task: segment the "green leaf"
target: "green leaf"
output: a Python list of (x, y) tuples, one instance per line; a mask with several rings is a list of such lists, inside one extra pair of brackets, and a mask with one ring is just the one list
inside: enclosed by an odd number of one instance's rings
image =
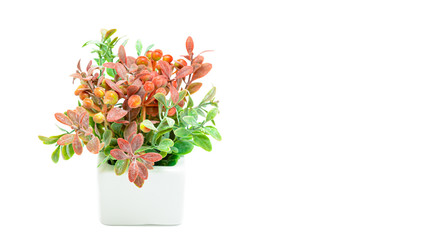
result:
[(162, 157), (163, 158), (167, 156), (167, 152), (163, 151), (161, 151), (160, 154)]
[(147, 119), (143, 121), (142, 124), (147, 128), (152, 130), (157, 131), (157, 129), (154, 125), (150, 120)]
[(194, 105), (194, 103), (190, 95), (188, 95), (188, 101), (187, 108), (192, 108)]
[(115, 29), (112, 29), (108, 30), (105, 34), (104, 40), (106, 40), (112, 36), (117, 30)]
[(71, 158), (74, 154), (75, 153), (74, 150), (72, 146), (72, 144), (68, 144), (70, 145), (66, 145), (66, 147), (67, 155)]
[(109, 160), (110, 159), (110, 155), (105, 155), (104, 159), (101, 161), (100, 162), (97, 167), (101, 166), (103, 164)]
[(116, 175), (121, 175), (125, 173), (127, 168), (129, 164), (129, 159), (125, 159), (127, 160), (117, 160), (114, 166), (114, 170)]
[(216, 128), (212, 126), (207, 126), (203, 128), (205, 129), (204, 130), (211, 136), (215, 139), (219, 141), (221, 141), (222, 138), (220, 134)]
[(155, 99), (164, 106), (166, 107), (168, 106), (167, 104), (165, 95), (161, 93), (156, 93), (154, 96)]
[(183, 119), (186, 123), (193, 126), (197, 126), (198, 124), (193, 116), (184, 116)]
[(210, 140), (206, 135), (200, 134), (194, 134), (193, 137), (194, 142), (200, 147), (207, 151), (211, 151), (212, 150), (212, 146)]
[(165, 118), (167, 122), (169, 127), (173, 127), (175, 123), (175, 120), (171, 118), (167, 117), (165, 117)]
[(148, 51), (155, 46), (153, 45), (155, 44), (152, 44), (148, 46), (144, 54), (145, 55), (147, 51)]
[(66, 149), (67, 146), (61, 146), (61, 149), (62, 157), (65, 161), (66, 160), (70, 159), (70, 157), (69, 157), (67, 152)]
[(200, 105), (201, 105), (212, 100), (214, 97), (216, 93), (216, 87), (213, 87), (205, 96), (201, 102)]
[(116, 74), (116, 71), (113, 69), (109, 68), (108, 67), (106, 71), (108, 75), (114, 78)]
[(142, 45), (141, 40), (138, 39), (136, 43), (136, 47), (137, 55), (140, 56), (142, 51)]
[(99, 41), (90, 40), (90, 41), (85, 42), (82, 47), (84, 47), (90, 44), (93, 44)]
[(81, 102), (78, 100), (78, 106), (82, 106)]
[(218, 108), (215, 108), (211, 109), (208, 113), (206, 118), (206, 122), (210, 121), (214, 119), (218, 113)]
[(183, 140), (180, 140), (174, 143), (174, 147), (178, 149), (177, 154), (182, 155), (188, 154), (189, 153), (193, 150), (194, 146), (191, 142)]
[(154, 141), (151, 142), (156, 143), (159, 138), (171, 131), (172, 131), (172, 128), (168, 128), (157, 132), (155, 135)]
[(174, 155), (169, 155), (168, 157), (161, 160), (155, 163), (155, 166), (175, 166), (179, 159), (180, 159), (180, 155), (178, 155), (172, 154)]
[(62, 134), (60, 135), (48, 137), (40, 136), (37, 137), (42, 141), (43, 141), (43, 143), (48, 145), (56, 143), (59, 138), (64, 135), (66, 134)]
[(109, 146), (104, 149), (104, 154), (108, 156), (109, 155), (110, 155), (111, 150), (115, 149), (113, 148), (115, 147)]
[(117, 143), (117, 139), (116, 138), (112, 138), (110, 142), (110, 146), (117, 146), (118, 144)]
[(174, 143), (171, 139), (165, 138), (166, 139), (162, 139), (158, 147), (157, 148), (158, 150), (166, 152), (170, 152), (170, 146), (171, 148), (174, 144)]
[(60, 146), (58, 146), (53, 152), (51, 156), (52, 161), (55, 163), (57, 163), (59, 161), (60, 151)]
[(183, 90), (179, 92), (178, 101), (177, 100), (176, 104), (172, 105), (174, 106), (178, 105), (178, 103), (182, 101), (187, 95), (188, 90)]
[(62, 131), (67, 132), (65, 133), (70, 133), (68, 131), (62, 128), (57, 125), (56, 125), (58, 128), (59, 129)]
[(115, 134), (120, 135), (121, 135), (121, 129), (123, 125), (123, 124), (116, 123), (112, 123), (111, 126), (111, 128)]
[(121, 45), (126, 46), (127, 43), (129, 39), (126, 39), (126, 41), (125, 39)]
[(150, 146), (143, 146), (139, 148), (136, 152), (136, 153), (148, 150), (154, 148)]
[(107, 146), (110, 144), (112, 136), (112, 131), (110, 130), (106, 130), (103, 135), (103, 141), (106, 147)]
[(178, 137), (185, 137), (190, 135), (191, 133), (191, 132), (184, 128), (179, 128), (175, 130), (174, 129), (174, 134)]

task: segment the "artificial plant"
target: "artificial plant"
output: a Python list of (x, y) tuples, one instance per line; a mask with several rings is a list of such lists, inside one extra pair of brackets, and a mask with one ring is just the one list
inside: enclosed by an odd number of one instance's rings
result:
[(151, 50), (152, 44), (143, 52), (141, 41), (137, 40), (136, 47), (137, 57), (128, 56), (125, 49), (126, 39), (118, 48), (117, 56), (112, 52), (122, 38), (114, 37), (115, 29), (107, 30), (102, 29), (100, 41), (88, 41), (83, 46), (95, 45), (91, 53), (96, 53), (97, 57), (90, 61), (83, 70), (79, 59), (76, 72), (71, 75), (74, 84), (76, 79), (80, 84), (74, 92), (80, 99), (75, 110), (68, 110), (63, 113), (56, 113), (55, 118), (61, 123), (68, 126), (71, 130), (60, 128), (64, 133), (56, 136), (47, 137), (38, 136), (44, 144), (55, 144), (56, 147), (51, 156), (53, 162), (57, 163), (61, 154), (64, 160), (68, 160), (75, 154), (82, 154), (84, 144), (89, 152), (102, 156), (100, 163), (114, 165), (114, 171), (118, 176), (128, 172), (129, 181), (141, 188), (148, 176), (148, 170), (156, 166), (174, 166), (181, 157), (191, 152), (195, 145), (211, 152), (212, 146), (208, 136), (221, 141), (221, 136), (215, 126), (214, 119), (218, 113), (218, 102), (214, 98), (216, 91), (215, 86), (208, 92), (199, 104), (194, 103), (191, 96), (199, 90), (203, 84), (200, 80), (211, 71), (212, 64), (204, 62), (203, 52), (197, 55), (193, 53), (194, 45), (192, 38), (188, 37), (186, 41), (187, 54), (175, 61), (171, 55), (164, 55), (161, 49)]

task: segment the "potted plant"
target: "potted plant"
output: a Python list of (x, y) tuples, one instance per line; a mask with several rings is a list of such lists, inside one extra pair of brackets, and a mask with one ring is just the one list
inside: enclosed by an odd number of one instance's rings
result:
[(203, 85), (200, 79), (207, 75), (213, 66), (209, 63), (205, 63), (203, 55), (193, 53), (194, 44), (191, 36), (186, 39), (187, 54), (174, 62), (172, 55), (164, 55), (160, 48), (151, 52), (152, 44), (143, 52), (141, 41), (137, 41), (136, 46), (137, 58), (129, 56), (125, 52), (126, 39), (118, 48), (117, 56), (113, 49), (122, 39), (114, 36), (116, 29), (106, 30), (102, 29), (100, 41), (88, 41), (83, 46), (95, 45), (92, 53), (96, 53), (97, 57), (90, 61), (84, 70), (78, 61), (76, 72), (71, 75), (74, 84), (76, 80), (80, 83), (74, 94), (80, 98), (76, 109), (54, 114), (57, 120), (69, 129), (60, 128), (62, 134), (50, 137), (38, 136), (44, 144), (56, 144), (51, 157), (54, 163), (58, 163), (60, 156), (65, 160), (70, 159), (74, 154), (81, 155), (85, 145), (89, 152), (99, 155), (98, 173), (101, 214), (101, 222), (108, 225), (142, 225), (149, 224), (174, 225), (181, 224), (184, 181), (184, 169), (183, 156), (189, 154), (195, 145), (211, 152), (212, 146), (209, 136), (217, 140), (221, 140), (221, 136), (215, 127), (214, 119), (218, 112), (218, 102), (214, 100), (216, 88), (212, 88), (197, 105), (190, 96), (197, 92)]

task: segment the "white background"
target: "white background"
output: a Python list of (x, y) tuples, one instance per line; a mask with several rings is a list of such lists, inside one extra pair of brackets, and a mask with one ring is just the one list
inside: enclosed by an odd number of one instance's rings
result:
[[(2, 239), (196, 239), (383, 239), (426, 239), (427, 209), (427, 147), (427, 116), (426, 112), (427, 88), (427, 8), (423, 1), (231, 1), (40, 1), (6, 1), (0, 8), (1, 113), (0, 234)], [(130, 47), (140, 38), (145, 46), (152, 43), (175, 57), (185, 53), (185, 39), (190, 34), (194, 39), (196, 52), (212, 48), (215, 52), (205, 54), (205, 60), (215, 67), (205, 79), (205, 93), (212, 85), (216, 85), (221, 112), (216, 122), (224, 140), (215, 143), (211, 153), (198, 150), (187, 157), (187, 175), (185, 217), (183, 225), (172, 227), (107, 227), (98, 222), (96, 159), (86, 151), (83, 156), (53, 164), (49, 157), (54, 147), (41, 144), (36, 135), (57, 135), (53, 113), (74, 108), (77, 101), (69, 76), (74, 70), (79, 57), (85, 64), (89, 59), (89, 48), (80, 48), (85, 41), (99, 38), (99, 28), (118, 28), (118, 35), (128, 35)], [(128, 54), (136, 53), (129, 47)]]

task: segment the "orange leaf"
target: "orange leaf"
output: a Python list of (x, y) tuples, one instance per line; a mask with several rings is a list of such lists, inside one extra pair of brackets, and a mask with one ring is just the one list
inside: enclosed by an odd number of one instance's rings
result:
[(91, 140), (86, 144), (88, 151), (94, 154), (98, 154), (100, 149), (100, 142), (98, 138), (94, 136), (93, 136)]
[(131, 162), (129, 166), (128, 173), (128, 177), (130, 182), (134, 182), (136, 179), (138, 175), (138, 171), (139, 171), (137, 163), (138, 161), (135, 160)]
[(193, 72), (193, 67), (191, 66), (185, 66), (179, 70), (176, 74), (176, 79), (183, 78), (189, 75)]
[(212, 68), (212, 64), (208, 63), (203, 63), (205, 64), (202, 64), (200, 68), (196, 71), (195, 72), (192, 78), (192, 82), (193, 81), (197, 79), (201, 78), (208, 74), (209, 72)]
[(203, 83), (197, 82), (195, 83), (191, 83), (188, 87), (188, 91), (191, 93), (189, 94), (194, 94), (196, 92), (201, 88), (202, 84)]
[(169, 86), (171, 94), (171, 98), (174, 104), (176, 104), (178, 102), (179, 98), (179, 94), (176, 88), (171, 84), (169, 84)]
[(137, 176), (134, 182), (135, 185), (140, 188), (143, 186), (144, 182), (144, 181), (141, 177)]
[(171, 68), (170, 64), (164, 61), (158, 61), (157, 64), (159, 64), (160, 68), (164, 75), (166, 75), (169, 79), (171, 75)]
[(129, 156), (122, 151), (124, 150), (118, 149), (114, 149), (110, 151), (110, 153), (114, 158), (118, 160), (122, 160), (129, 159)]
[(119, 144), (120, 149), (127, 153), (132, 153), (132, 149), (130, 143), (127, 141), (121, 138), (118, 138), (117, 140), (118, 146)]
[(142, 146), (144, 139), (143, 135), (140, 133), (138, 134), (134, 137), (133, 138), (131, 142), (131, 147), (133, 151), (134, 152), (140, 148)]
[(75, 153), (78, 155), (81, 155), (83, 150), (82, 144), (77, 134), (77, 132), (74, 136), (73, 142), (73, 146), (72, 144)]
[(74, 135), (76, 134), (65, 134), (67, 135), (63, 135), (62, 137), (58, 139), (57, 144), (60, 145), (67, 145), (72, 143), (74, 138)]
[(55, 116), (56, 119), (60, 122), (66, 125), (70, 126), (74, 125), (73, 124), (70, 118), (68, 118), (65, 114), (61, 113), (56, 113)]
[(128, 112), (124, 110), (119, 108), (114, 108), (110, 110), (107, 115), (107, 121), (110, 122), (114, 122), (120, 119), (126, 115), (127, 113)]
[(123, 45), (120, 45), (118, 52), (118, 56), (119, 58), (122, 63), (122, 64), (126, 64), (127, 63), (126, 58), (126, 54), (125, 49)]
[(136, 161), (137, 162), (138, 170), (138, 177), (139, 175), (142, 179), (146, 180), (148, 177), (148, 171), (146, 167), (142, 162)]
[(126, 79), (127, 70), (126, 69), (123, 65), (124, 64), (118, 63), (116, 63), (116, 68), (115, 68), (118, 74), (123, 80)]
[(156, 162), (161, 160), (162, 158), (162, 157), (159, 153), (155, 153), (151, 152), (149, 153), (148, 153), (138, 156), (138, 157), (150, 162)]
[(191, 56), (193, 52), (194, 47), (194, 43), (192, 38), (190, 37), (192, 36), (189, 36), (186, 41), (186, 48), (189, 55)]

